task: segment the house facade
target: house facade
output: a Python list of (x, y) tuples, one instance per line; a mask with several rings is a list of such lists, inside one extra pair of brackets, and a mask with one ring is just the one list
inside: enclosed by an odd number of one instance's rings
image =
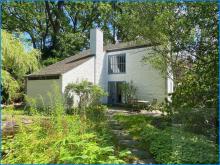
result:
[(109, 94), (101, 101), (104, 103), (114, 104), (123, 102), (121, 91), (119, 88), (121, 82), (132, 82), (137, 89), (136, 94), (136, 99), (151, 101), (156, 98), (161, 103), (168, 94), (173, 92), (173, 84), (172, 79), (163, 75), (149, 64), (144, 64), (142, 60), (144, 56), (150, 55), (154, 52), (152, 43), (143, 43), (141, 44), (136, 42), (122, 43), (111, 45), (103, 46), (103, 32), (98, 29), (90, 29), (90, 48), (79, 53), (47, 67), (39, 71), (27, 76), (26, 83), (26, 89), (27, 95), (40, 101), (43, 99), (45, 103), (49, 103), (49, 99), (48, 95), (53, 89), (53, 82), (56, 82), (60, 88), (60, 92), (63, 94), (66, 86), (70, 83), (77, 83), (86, 80), (102, 87)]

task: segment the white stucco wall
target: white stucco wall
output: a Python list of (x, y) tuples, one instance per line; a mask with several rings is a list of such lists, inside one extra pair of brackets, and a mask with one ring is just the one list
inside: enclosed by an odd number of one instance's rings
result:
[(48, 93), (53, 93), (54, 89), (54, 85), (52, 84), (57, 84), (60, 89), (60, 93), (63, 94), (64, 94), (65, 87), (70, 83), (75, 83), (83, 81), (81, 80), (86, 80), (90, 82), (94, 83), (94, 57), (73, 69), (61, 75), (60, 74), (60, 78), (55, 80), (27, 80), (27, 95), (32, 98), (36, 99), (38, 105), (42, 105), (42, 101), (43, 99), (43, 104), (46, 106), (50, 105), (51, 101), (49, 95), (48, 97)]
[[(94, 84), (95, 78), (94, 69), (95, 71), (95, 57), (92, 57), (92, 58), (82, 64), (63, 74), (62, 75), (62, 93), (64, 94), (65, 89), (68, 84), (71, 83), (79, 83), (84, 80), (86, 80)], [(73, 92), (73, 105), (76, 107), (79, 101), (79, 97), (75, 94)]]
[(51, 94), (53, 98), (54, 85), (56, 84), (59, 88), (61, 94), (61, 88), (62, 84), (61, 79), (54, 79), (56, 80), (50, 79), (52, 80), (27, 80), (27, 96), (35, 99), (38, 106), (39, 105), (43, 105), (47, 106), (51, 104), (51, 98), (48, 96)]
[[(108, 74), (106, 70), (106, 74), (108, 75), (108, 81), (124, 81), (128, 82), (133, 81), (134, 85), (138, 88), (136, 94), (138, 99), (141, 99), (151, 101), (155, 98), (159, 101), (163, 101), (166, 96), (166, 82), (165, 78), (159, 71), (155, 69), (149, 64), (144, 64), (142, 61), (143, 56), (145, 56), (151, 52), (152, 52), (152, 50), (149, 46), (148, 48), (143, 48), (127, 50), (124, 51), (110, 52), (106, 56), (121, 54), (125, 53), (126, 55), (126, 73), (118, 74)], [(107, 67), (108, 66), (107, 59), (106, 62), (105, 66)]]
[(87, 61), (73, 69), (63, 74), (62, 75), (62, 92), (64, 92), (66, 86), (70, 83), (75, 83), (80, 82), (84, 80), (86, 80), (90, 82), (94, 83), (94, 56)]
[[(107, 87), (108, 81), (108, 74), (106, 74), (107, 72), (107, 65), (106, 67), (107, 55), (106, 57), (105, 52), (99, 54), (97, 54), (95, 58), (96, 61), (95, 66), (96, 64), (95, 71), (95, 84), (96, 84), (103, 88), (107, 93), (108, 90), (107, 89), (108, 85)], [(107, 103), (107, 97), (105, 97), (100, 100), (104, 103)]]

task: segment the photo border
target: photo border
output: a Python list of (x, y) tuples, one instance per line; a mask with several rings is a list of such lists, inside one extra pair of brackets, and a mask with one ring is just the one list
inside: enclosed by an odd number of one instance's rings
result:
[[(112, 2), (156, 2), (174, 2), (172, 3), (181, 2), (196, 2), (194, 3), (201, 2), (208, 2), (206, 3), (218, 2), (218, 54), (219, 56), (217, 57), (220, 57), (220, 13), (220, 0), (64, 0), (67, 2), (107, 2), (105, 3)], [(218, 128), (219, 128), (218, 133), (219, 137), (218, 138), (219, 145), (218, 143), (218, 149), (219, 164), (220, 162), (220, 133), (219, 135), (220, 130), (219, 126), (220, 124), (220, 116), (219, 118), (220, 110), (220, 84), (219, 86), (220, 82), (220, 58), (218, 58), (218, 63), (219, 61), (218, 68), (218, 112)], [(2, 3), (9, 3), (17, 1), (15, 0), (0, 0), (0, 26), (2, 30)], [(3, 78), (2, 75), (2, 47), (0, 47), (0, 81), (1, 83)], [(18, 0), (21, 2), (41, 2), (45, 0), (43, 0)], [(0, 153), (1, 153), (2, 147), (2, 128), (0, 131)], [(2, 106), (0, 106), (0, 126), (2, 126)], [(73, 165), (71, 164), (35, 164), (38, 165)], [(46, 0), (51, 2), (53, 1), (54, 2), (60, 1), (58, 0)], [(0, 85), (0, 93), (2, 93), (2, 85)], [(2, 94), (0, 97), (0, 102), (2, 102)], [(1, 162), (2, 155), (3, 154), (0, 154), (0, 160)], [(2, 31), (0, 31), (0, 38), (2, 37), (1, 35)], [(184, 165), (192, 165), (190, 164), (181, 164)], [(154, 164), (157, 165), (164, 165), (162, 164)], [(2, 42), (2, 40), (0, 40), (0, 45)], [(24, 164), (27, 165), (33, 165), (31, 164)], [(207, 164), (202, 164), (205, 165)]]

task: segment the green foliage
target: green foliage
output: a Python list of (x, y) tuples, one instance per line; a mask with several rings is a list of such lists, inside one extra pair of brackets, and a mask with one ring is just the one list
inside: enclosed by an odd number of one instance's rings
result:
[(178, 120), (178, 123), (181, 123), (183, 126), (185, 130), (195, 133), (204, 135), (210, 139), (210, 140), (218, 142), (218, 125), (217, 120), (218, 122), (217, 115), (217, 109), (209, 108), (180, 108), (176, 110), (179, 112), (172, 116), (173, 120)]
[(54, 58), (49, 57), (51, 58), (47, 58), (47, 59), (42, 61), (41, 64), (44, 66), (52, 65), (53, 64), (61, 60), (61, 59), (53, 57)]
[(31, 127), (31, 133), (29, 128), (23, 128), (22, 132), (18, 133), (14, 138), (9, 144), (4, 151), (8, 151), (7, 155), (3, 158), (2, 163), (8, 163), (12, 164), (17, 163), (54, 163), (65, 164), (78, 163), (76, 164), (85, 163), (91, 164), (106, 163), (125, 163), (114, 155), (114, 148), (111, 146), (100, 146), (100, 140), (96, 135), (92, 133), (88, 133), (84, 132), (86, 125), (81, 122), (78, 118), (74, 117), (64, 117), (62, 121), (62, 130), (56, 129), (57, 127), (50, 119), (39, 121), (43, 127), (42, 127), (37, 124)]
[(2, 78), (3, 94), (3, 101), (9, 103), (13, 101), (17, 98), (22, 96), (20, 91), (23, 87), (23, 83), (25, 74), (29, 73), (34, 70), (38, 69), (39, 63), (38, 65), (38, 60), (40, 53), (38, 50), (34, 49), (30, 51), (26, 51), (24, 47), (21, 42), (12, 35), (9, 33), (3, 30), (2, 33), (2, 72), (3, 80)]
[[(198, 107), (202, 108), (205, 107), (209, 108), (213, 108), (217, 106), (217, 86), (216, 82), (217, 80), (218, 79), (214, 78), (209, 79), (213, 73), (209, 73), (210, 70), (209, 70), (211, 66), (199, 66), (197, 65), (191, 69), (195, 69), (199, 72), (203, 72), (204, 70), (204, 75), (200, 73), (200, 74), (189, 72), (182, 78), (180, 83), (177, 85), (175, 93), (173, 95), (173, 104), (172, 104), (175, 108), (178, 107), (184, 107), (182, 108), (189, 107)], [(206, 68), (208, 72), (206, 73), (205, 73)], [(217, 77), (217, 70), (215, 74)], [(198, 67), (202, 67), (199, 69), (198, 71)], [(210, 84), (212, 83), (210, 82), (214, 83), (216, 84)], [(192, 71), (195, 72), (197, 71)]]
[[(131, 116), (117, 115), (115, 118), (120, 121), (127, 130), (136, 138), (140, 140), (143, 144), (143, 146), (147, 148), (153, 155), (158, 163), (169, 164), (192, 164), (196, 163), (201, 164), (206, 163), (217, 163), (218, 159), (218, 149), (217, 144), (207, 139), (207, 137), (186, 132), (180, 128), (174, 127), (170, 127), (171, 125), (165, 122), (170, 122), (172, 121), (167, 121), (162, 118), (147, 117), (140, 115)], [(160, 127), (156, 128), (154, 125), (156, 124), (155, 120), (163, 121), (160, 123)], [(159, 129), (162, 125), (163, 130)]]
[(1, 110), (2, 116), (7, 115), (5, 116), (10, 115), (14, 116), (13, 115), (19, 116), (20, 115), (24, 115), (25, 114), (24, 110), (19, 108), (20, 109), (15, 109), (14, 107), (10, 106), (8, 107), (6, 107), (2, 108), (2, 112)]
[(185, 129), (211, 137), (212, 136), (216, 136), (218, 129), (218, 118), (217, 114), (218, 104), (217, 102), (218, 98), (218, 46), (218, 8), (216, 2), (210, 3), (190, 3), (183, 2), (179, 3), (146, 3), (131, 5), (127, 3), (126, 7), (128, 11), (133, 5), (133, 8), (129, 14), (125, 13), (124, 17), (127, 18), (125, 23), (130, 22), (135, 22), (134, 26), (124, 27), (124, 31), (129, 31), (131, 36), (141, 35), (145, 40), (149, 40), (156, 45), (154, 49), (157, 53), (152, 53), (148, 52), (143, 60), (151, 65), (169, 77), (173, 79), (174, 83), (174, 92), (172, 95), (172, 104), (166, 105), (163, 111), (167, 111), (169, 116), (177, 115), (181, 122), (185, 127)]
[(75, 54), (85, 45), (86, 41), (86, 35), (84, 33), (80, 32), (75, 33), (71, 32), (66, 32), (68, 33), (60, 34), (61, 35), (57, 36), (58, 40), (57, 47), (59, 48), (52, 50), (52, 52), (55, 57), (62, 58), (68, 57), (73, 55)]
[(20, 123), (19, 132), (11, 140), (9, 137), (3, 140), (3, 155), (1, 163), (8, 164), (28, 164), (32, 163), (43, 164), (80, 164), (84, 163), (89, 164), (93, 164), (106, 163), (113, 164), (126, 163), (123, 160), (128, 154), (124, 152), (120, 152), (116, 150), (111, 142), (111, 135), (107, 126), (107, 123), (103, 120), (106, 107), (102, 106), (90, 107), (88, 111), (90, 119), (94, 119), (99, 120), (99, 122), (82, 118), (78, 115), (69, 116), (65, 114), (65, 110), (63, 104), (64, 100), (63, 100), (59, 89), (57, 85), (54, 85), (54, 88), (52, 102), (52, 114), (47, 114), (47, 117), (40, 114), (36, 108), (34, 101), (29, 99), (29, 103), (32, 105), (32, 109), (35, 113), (35, 118), (34, 123), (29, 126)]
[[(191, 67), (192, 71), (186, 73), (182, 78), (180, 83), (176, 86), (176, 90), (172, 96), (173, 101), (171, 106), (173, 107), (173, 113), (177, 114), (177, 116), (182, 116), (181, 121), (184, 125), (186, 129), (198, 133), (208, 136), (213, 139), (217, 138), (218, 127), (217, 125), (218, 121), (217, 110), (217, 98), (218, 90), (217, 81), (218, 83), (217, 76), (218, 72), (216, 69), (218, 64), (217, 60), (213, 63), (210, 61), (214, 60), (210, 57), (207, 57), (208, 64), (204, 65), (197, 63)], [(213, 56), (217, 56), (217, 54), (213, 54)]]
[(129, 82), (131, 83), (125, 82), (124, 82), (120, 84), (120, 89), (121, 87), (123, 97), (125, 101), (125, 103), (129, 103), (130, 98), (131, 99), (135, 99), (136, 95), (137, 87), (134, 86), (133, 81)]
[[(29, 39), (32, 43), (34, 48), (37, 48), (41, 50), (43, 59), (47, 59), (49, 57), (61, 57), (61, 58), (73, 55), (77, 52), (83, 49), (88, 47), (88, 43), (89, 29), (96, 26), (102, 28), (105, 33), (105, 42), (111, 42), (115, 40), (115, 36), (112, 35), (111, 30), (110, 23), (116, 25), (115, 21), (113, 21), (115, 13), (114, 11), (114, 5), (109, 3), (81, 2), (71, 2), (61, 1), (53, 2), (39, 1), (41, 2), (27, 3), (18, 3), (14, 2), (8, 3), (3, 3), (3, 29), (6, 29), (11, 32), (24, 32), (29, 35)], [(119, 14), (120, 10), (117, 10)]]
[[(67, 85), (65, 89), (65, 98), (68, 98), (69, 96), (74, 94), (75, 92), (76, 94), (79, 98), (79, 102), (78, 104), (79, 108), (85, 109), (89, 104), (88, 99), (89, 101), (90, 94), (90, 90), (92, 85), (93, 84), (87, 81), (81, 81), (83, 82), (76, 84), (78, 83), (72, 83)], [(68, 106), (71, 107), (71, 105)]]
[(88, 118), (89, 119), (94, 122), (99, 122), (105, 120), (106, 120), (105, 114), (106, 116), (107, 107), (103, 105), (93, 105), (89, 107), (86, 109), (86, 115)]
[(87, 81), (83, 81), (79, 83), (72, 83), (67, 85), (65, 89), (65, 94), (66, 102), (69, 108), (70, 108), (74, 105), (73, 99), (75, 93), (79, 98), (78, 107), (82, 110), (89, 106), (90, 105), (98, 105), (100, 100), (102, 97), (107, 95), (107, 94), (102, 88)]
[(162, 54), (155, 53), (155, 52), (151, 54), (149, 53), (148, 55), (144, 56), (143, 61), (145, 63), (149, 64), (155, 68), (156, 69), (160, 71), (164, 78), (165, 76), (166, 78), (167, 70), (167, 59), (162, 56), (160, 55)]
[(36, 109), (37, 110), (36, 100), (27, 96), (26, 94), (24, 99), (26, 104), (25, 111), (28, 115), (33, 115), (37, 113)]
[(4, 70), (2, 70), (2, 77), (3, 77), (2, 81), (3, 91), (4, 89), (3, 94), (3, 101), (7, 101), (6, 100), (10, 101), (17, 98), (18, 97), (18, 93), (17, 93), (19, 89), (19, 85), (17, 81), (10, 75), (10, 73)]
[(189, 133), (184, 132), (180, 130), (174, 128), (161, 131), (153, 128), (151, 127), (147, 128), (143, 131), (142, 135), (145, 143), (149, 144), (149, 149), (152, 154), (155, 155), (156, 161), (160, 163), (171, 164), (187, 164), (196, 163), (200, 164), (205, 163), (217, 163), (218, 159), (217, 153), (217, 146), (203, 136), (200, 136)]
[(104, 91), (100, 86), (96, 85), (92, 85), (91, 90), (91, 96), (90, 97), (91, 101), (90, 102), (92, 103), (90, 104), (95, 106), (100, 104), (100, 99), (103, 97), (108, 95), (107, 92)]

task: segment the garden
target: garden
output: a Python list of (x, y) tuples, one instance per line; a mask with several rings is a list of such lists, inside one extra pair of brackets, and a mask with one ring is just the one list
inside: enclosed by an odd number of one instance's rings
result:
[[(114, 120), (120, 124), (120, 129), (127, 132), (132, 139), (140, 143), (139, 148), (149, 153), (157, 164), (219, 164), (219, 100), (218, 96), (219, 86), (218, 19), (218, 7), (217, 2), (179, 2), (175, 3), (163, 2), (130, 3), (114, 2), (105, 3), (101, 2), (37, 1), (29, 3), (25, 2), (7, 2), (1, 4), (2, 9), (1, 50), (2, 54), (1, 83), (1, 112), (2, 116), (1, 127), (2, 135), (1, 164), (114, 164), (133, 163), (134, 154), (128, 149), (120, 146), (117, 139), (112, 131), (107, 114), (112, 107), (100, 104), (100, 98), (108, 95), (102, 88), (86, 81), (68, 84), (65, 89), (64, 95), (61, 95), (56, 84), (48, 96), (51, 101), (49, 107), (42, 101), (39, 107), (38, 101), (26, 95), (26, 76), (47, 66), (62, 60), (88, 48), (89, 42), (89, 29), (99, 27), (104, 33), (104, 44), (122, 42), (127, 42), (139, 40), (150, 41), (155, 54), (146, 54), (141, 61), (141, 65), (149, 64), (155, 69), (159, 70), (161, 74), (173, 79), (174, 85), (174, 93), (166, 93), (170, 99), (166, 98), (161, 102), (153, 103), (146, 107), (137, 106), (133, 101), (137, 90), (132, 82), (125, 83), (121, 88), (125, 95), (123, 99), (125, 104), (122, 108), (126, 113), (118, 113), (112, 116)], [(78, 103), (75, 107), (72, 93), (77, 95)], [(161, 112), (159, 116), (148, 115), (155, 111)], [(142, 114), (144, 107), (148, 114)], [(170, 68), (166, 69), (169, 63)]]
[[(65, 93), (65, 99), (60, 95), (58, 86), (54, 83), (54, 91), (48, 96), (53, 96), (51, 106), (38, 107), (34, 99), (26, 97), (26, 106), (22, 108), (14, 108), (9, 106), (3, 109), (2, 114), (3, 129), (2, 150), (2, 163), (6, 164), (29, 163), (50, 163), (69, 164), (74, 163), (103, 164), (107, 163), (114, 164), (132, 163), (134, 156), (129, 148), (121, 147), (113, 133), (106, 114), (109, 107), (100, 104), (99, 99), (107, 94), (101, 88), (86, 81), (82, 82), (69, 84), (66, 88)], [(181, 117), (185, 111), (180, 111), (174, 114), (170, 112), (171, 110), (168, 105), (158, 104), (150, 107), (146, 110), (149, 112), (156, 110), (160, 107), (161, 112), (159, 116), (140, 114), (143, 110), (137, 111), (130, 104), (126, 104), (126, 106), (120, 107), (132, 115), (126, 115), (123, 113), (117, 113), (112, 117), (122, 125), (122, 129), (128, 132), (133, 139), (141, 143), (139, 148), (150, 153), (155, 162), (161, 164), (205, 164), (212, 163), (214, 164), (218, 162), (218, 146), (216, 125), (209, 126), (209, 122), (204, 123), (201, 119), (196, 121), (192, 120), (196, 117), (199, 119), (200, 115), (192, 116), (192, 114), (201, 113), (201, 112), (188, 111), (189, 115), (185, 118)], [(72, 97), (71, 92), (75, 92), (79, 98), (79, 102), (78, 107), (73, 107)], [(128, 97), (134, 88), (133, 83), (123, 85), (127, 88), (126, 92)], [(214, 120), (206, 115), (207, 119)]]
[[(126, 160), (129, 155), (129, 151), (125, 150), (120, 150), (113, 144), (114, 140), (110, 131), (110, 129), (107, 123), (105, 114), (107, 107), (98, 103), (97, 99), (104, 94), (103, 90), (95, 85), (91, 85), (87, 82), (83, 82), (79, 84), (70, 84), (67, 88), (68, 90), (73, 89), (80, 91), (80, 95), (81, 99), (79, 107), (68, 111), (64, 108), (66, 103), (59, 94), (59, 90), (56, 85), (54, 85), (53, 102), (52, 106), (40, 109), (36, 107), (35, 100), (27, 98), (29, 106), (22, 109), (7, 108), (3, 109), (3, 125), (2, 154), (2, 164), (15, 164), (22, 163), (27, 164), (31, 163), (35, 164), (40, 163), (45, 164), (50, 163), (57, 164), (72, 164), (70, 163), (78, 164), (82, 163), (95, 164), (101, 164), (108, 163), (113, 164), (126, 163)], [(95, 94), (97, 98), (91, 97), (87, 97)], [(92, 101), (88, 105), (88, 100)], [(28, 123), (27, 121), (32, 121)]]
[(141, 142), (141, 148), (149, 151), (152, 155), (157, 163), (162, 164), (205, 164), (210, 163), (216, 164), (218, 161), (218, 145), (205, 136), (186, 131), (182, 128), (175, 127), (173, 123), (172, 125), (172, 121), (167, 121), (166, 117), (158, 117), (146, 116), (140, 115), (126, 116), (122, 114), (115, 115), (115, 119), (122, 123), (124, 129), (126, 129), (133, 137), (135, 139)]

